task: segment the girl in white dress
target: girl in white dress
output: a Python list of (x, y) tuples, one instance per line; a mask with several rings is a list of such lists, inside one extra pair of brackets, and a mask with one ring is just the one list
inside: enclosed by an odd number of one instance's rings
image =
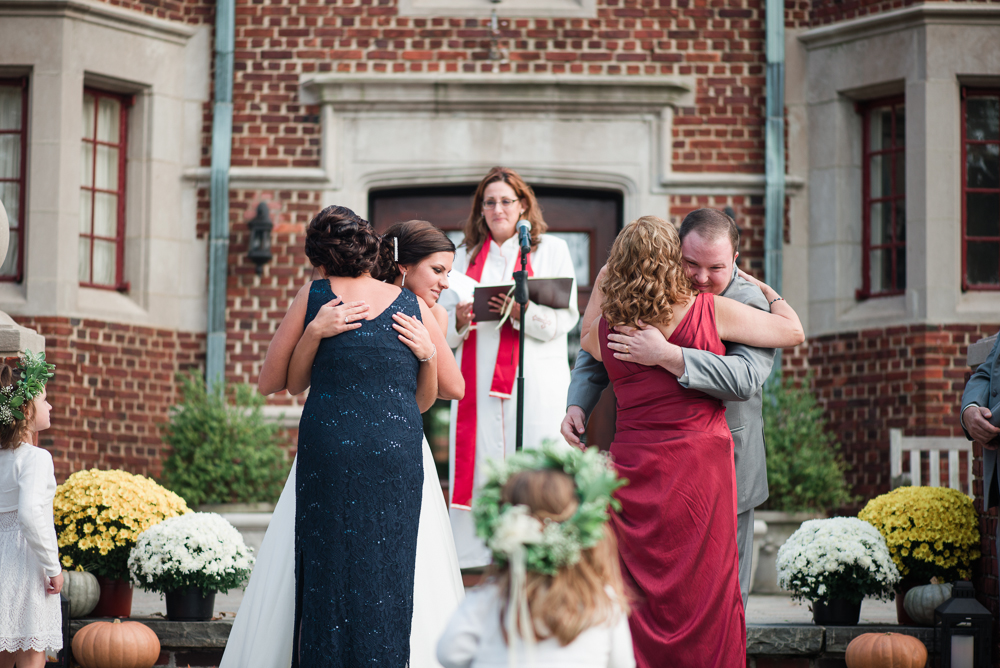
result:
[[(220, 668), (286, 668), (291, 665), (294, 611), (294, 571), (295, 467), (294, 463), (258, 553), (252, 575), (229, 637)], [(424, 438), (423, 449), (424, 480), (417, 540), (410, 660), (410, 668), (440, 668), (435, 657), (435, 645), (445, 623), (465, 595), (447, 512), (430, 448)], [(425, 221), (410, 221), (392, 226), (383, 236), (379, 272), (373, 277), (408, 288), (429, 305), (443, 332), (448, 314), (436, 304), (438, 296), (446, 289), (455, 251), (453, 243), (439, 230)], [(309, 288), (308, 284), (297, 296), (271, 342), (258, 382), (259, 390), (266, 395), (285, 389), (288, 383), (288, 367), (291, 354), (302, 335)], [(360, 321), (366, 318), (368, 306), (361, 302), (342, 304), (337, 298), (322, 308), (311, 325), (318, 336), (327, 337), (360, 327)], [(442, 337), (437, 344), (439, 397), (445, 399), (460, 398), (464, 393), (464, 382), (453, 355)], [(409, 325), (423, 330), (422, 335), (430, 336), (417, 320)]]
[(493, 551), (495, 574), (485, 585), (471, 591), (451, 619), (438, 645), (438, 659), (445, 668), (513, 668), (524, 665), (551, 668), (635, 668), (635, 662), (615, 541), (606, 523), (613, 490), (621, 485), (607, 459), (594, 448), (586, 452), (545, 447), (540, 451), (524, 451), (491, 466), (473, 512), (478, 533)]
[[(513, 454), (516, 448), (516, 373), (519, 347), (518, 329), (525, 327), (525, 382), (523, 448), (535, 449), (548, 439), (568, 448), (561, 436), (560, 426), (570, 381), (567, 335), (579, 319), (575, 279), (567, 308), (557, 309), (529, 302), (523, 320), (518, 305), (513, 305), (509, 320), (498, 329), (497, 322), (473, 323), (471, 308), (472, 292), (464, 285), (509, 283), (520, 262), (516, 223), (523, 218), (531, 222), (531, 250), (527, 265), (528, 276), (548, 278), (575, 278), (574, 264), (567, 243), (549, 233), (532, 189), (511, 169), (495, 166), (478, 185), (465, 231), (465, 242), (456, 255), (454, 273), (464, 275), (460, 282), (456, 276), (453, 287), (440, 300), (449, 313), (447, 340), (456, 353), (467, 387), (465, 398), (452, 402), (450, 444), (450, 516), (461, 568), (481, 567), (490, 563), (490, 552), (475, 535), (470, 509), (479, 489), (484, 462)], [(492, 306), (498, 313), (504, 305), (504, 298), (496, 297)]]
[(53, 501), (56, 485), (52, 458), (49, 452), (32, 445), (36, 433), (50, 427), (50, 406), (46, 400), (45, 385), (55, 366), (44, 363), (44, 354), (33, 356), (29, 351), (18, 367), (21, 376), (15, 382), (10, 366), (0, 366), (0, 574), (0, 668), (41, 668), (45, 663), (45, 649), (58, 650), (62, 648), (62, 619), (59, 593), (63, 585), (53, 518)]

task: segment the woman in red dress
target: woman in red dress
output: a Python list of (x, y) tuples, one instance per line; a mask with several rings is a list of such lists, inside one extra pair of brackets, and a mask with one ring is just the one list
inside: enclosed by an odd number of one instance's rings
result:
[(682, 269), (679, 237), (671, 224), (648, 215), (626, 226), (616, 240), (583, 319), (583, 348), (606, 365), (617, 399), (616, 435), (610, 451), (621, 476), (630, 483), (615, 494), (623, 508), (611, 519), (618, 539), (623, 575), (637, 597), (630, 623), (639, 668), (743, 668), (746, 664), (745, 620), (738, 578), (736, 531), (736, 489), (732, 440), (720, 401), (703, 393), (682, 387), (675, 376), (659, 366), (645, 366), (617, 359), (607, 345), (609, 327), (657, 327), (671, 344), (726, 354), (722, 339), (762, 347), (784, 347), (800, 344), (804, 338), (799, 318), (783, 299), (774, 300), (771, 314), (726, 298), (694, 291)]

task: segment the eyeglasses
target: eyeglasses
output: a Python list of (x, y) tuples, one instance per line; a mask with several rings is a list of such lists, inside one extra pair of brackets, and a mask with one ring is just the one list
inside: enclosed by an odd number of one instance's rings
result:
[(491, 199), (483, 201), (483, 208), (486, 210), (493, 210), (499, 202), (504, 209), (509, 208), (519, 200), (517, 199), (512, 199), (504, 198), (500, 200), (495, 200)]

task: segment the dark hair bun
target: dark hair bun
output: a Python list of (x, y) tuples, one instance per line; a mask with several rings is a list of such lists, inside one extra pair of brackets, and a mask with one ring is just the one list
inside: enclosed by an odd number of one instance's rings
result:
[(356, 277), (373, 270), (377, 263), (379, 251), (379, 238), (368, 221), (361, 218), (348, 208), (340, 206), (331, 206), (322, 210), (309, 224), (306, 235), (305, 250), (307, 256), (313, 265), (322, 268), (327, 276)]

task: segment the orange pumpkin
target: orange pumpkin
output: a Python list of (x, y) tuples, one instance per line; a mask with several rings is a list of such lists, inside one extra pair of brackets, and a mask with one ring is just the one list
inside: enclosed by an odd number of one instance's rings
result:
[(927, 661), (927, 649), (921, 641), (911, 636), (886, 632), (888, 633), (866, 633), (855, 638), (847, 647), (845, 658), (848, 668), (924, 668)]
[(155, 632), (143, 624), (129, 621), (123, 622), (117, 619), (112, 622), (96, 622), (83, 627), (75, 635), (72, 642), (73, 657), (84, 668), (151, 668), (156, 662), (160, 653), (160, 644)]

